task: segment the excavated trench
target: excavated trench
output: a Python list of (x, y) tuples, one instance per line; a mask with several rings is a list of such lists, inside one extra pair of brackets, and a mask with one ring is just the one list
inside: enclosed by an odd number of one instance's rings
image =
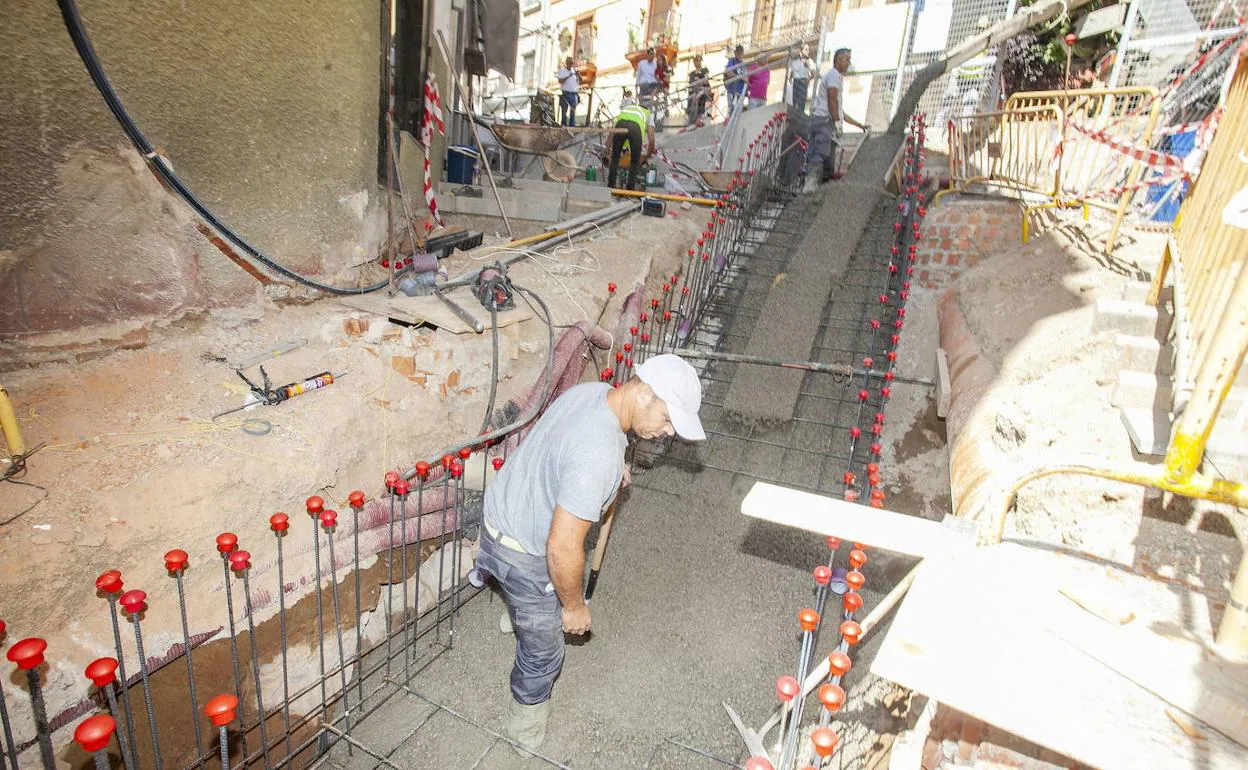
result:
[[(688, 343), (695, 350), (737, 354), (752, 349), (773, 292), (787, 280), (810, 282), (811, 277), (792, 274), (806, 247), (831, 253), (821, 280), (829, 287), (813, 317), (793, 303), (791, 326), (812, 340), (802, 359), (861, 367), (865, 358), (881, 362), (856, 375), (797, 373), (789, 420), (748, 420), (724, 407), (734, 381), (759, 375), (764, 383), (793, 370), (721, 361), (696, 361), (704, 382), (703, 420), (709, 439), (700, 445), (675, 443), (636, 476), (619, 509), (593, 605), (593, 634), (568, 649), (542, 757), (521, 759), (498, 736), (509, 699), (507, 680), (514, 641), (496, 630), (502, 602), (489, 591), (463, 606), (454, 646), (422, 659), (412, 685), (392, 687), (377, 696), (389, 700), (352, 732), (359, 744), (351, 755), (339, 744), (329, 762), (343, 768), (381, 767), (498, 768), (581, 767), (708, 768), (740, 765), (747, 753), (720, 702), (730, 703), (750, 725), (760, 725), (775, 706), (775, 677), (795, 670), (798, 646), (795, 612), (812, 601), (811, 568), (829, 557), (821, 537), (744, 518), (739, 512), (740, 500), (759, 479), (839, 498), (846, 490), (846, 472), (865, 479), (867, 465), (878, 461), (877, 414), (884, 413), (883, 387), (923, 387), (883, 382), (884, 358), (892, 348), (905, 271), (889, 272), (899, 201), (877, 185), (898, 144), (867, 147), (857, 178), (817, 196), (795, 196), (778, 189), (762, 202)], [(841, 719), (842, 761), (852, 767), (880, 749), (879, 735), (909, 726), (910, 712), (895, 707), (893, 687), (866, 675), (864, 665), (843, 683), (852, 696)], [(910, 560), (875, 553), (865, 568), (864, 604), (869, 610), (911, 566)], [(834, 240), (837, 227), (858, 229), (852, 244)], [(854, 658), (871, 656), (878, 634), (864, 644)], [(869, 205), (844, 206), (845, 196), (869, 197)]]

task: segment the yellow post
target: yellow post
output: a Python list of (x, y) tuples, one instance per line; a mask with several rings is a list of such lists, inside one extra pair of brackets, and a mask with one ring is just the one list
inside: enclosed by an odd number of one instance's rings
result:
[(6, 390), (0, 385), (0, 429), (3, 433), (8, 447), (8, 456), (13, 457), (24, 454), (26, 449), (16, 417), (13, 409), (11, 400)]

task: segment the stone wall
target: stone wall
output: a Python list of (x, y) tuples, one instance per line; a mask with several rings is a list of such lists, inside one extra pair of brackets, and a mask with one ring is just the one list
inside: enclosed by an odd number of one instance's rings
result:
[[(377, 179), (380, 9), (366, 0), (314, 0), (296, 4), (219, 0), (212, 2), (94, 0), (80, 3), (83, 19), (108, 76), (135, 121), (204, 203), (253, 244), (288, 266), (342, 283), (358, 280), (353, 266), (375, 252), (380, 194)], [(175, 317), (199, 310), (258, 303), (259, 285), (196, 233), (187, 209), (161, 189), (130, 145), (90, 80), (73, 47), (55, 2), (7, 3), (0, 36), (0, 270), (0, 334), (61, 333), (148, 318)]]
[(942, 289), (960, 276), (963, 271), (996, 253), (1021, 247), (1021, 211), (1017, 201), (951, 197), (947, 196), (928, 211), (922, 227), (922, 239), (917, 249), (912, 280), (915, 285), (930, 289)]

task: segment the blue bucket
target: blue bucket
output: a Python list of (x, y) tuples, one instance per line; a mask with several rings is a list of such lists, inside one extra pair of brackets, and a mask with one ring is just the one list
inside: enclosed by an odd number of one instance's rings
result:
[[(1177, 217), (1179, 209), (1188, 189), (1187, 180), (1177, 180), (1166, 184), (1151, 185), (1147, 188), (1145, 199), (1150, 204), (1156, 204), (1164, 200), (1151, 217), (1153, 221), (1172, 223)], [(1192, 130), (1168, 136), (1161, 143), (1160, 150), (1178, 158), (1184, 158), (1192, 152), (1195, 146), (1196, 131)], [(1154, 171), (1150, 174), (1155, 178), (1162, 176), (1161, 172)]]
[(453, 146), (448, 149), (446, 171), (447, 181), (456, 184), (472, 184), (478, 156), (473, 148), (462, 146)]

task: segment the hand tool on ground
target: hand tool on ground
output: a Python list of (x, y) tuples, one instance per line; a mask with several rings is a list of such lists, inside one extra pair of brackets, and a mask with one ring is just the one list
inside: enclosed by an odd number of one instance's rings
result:
[(585, 586), (584, 597), (586, 603), (591, 599), (595, 590), (598, 578), (605, 556), (605, 552), (615, 515), (618, 499), (618, 495), (608, 507), (603, 516), (597, 541), (591, 564), (591, 569)]
[(484, 332), (485, 328), (483, 323), (472, 315), (460, 305), (451, 299), (439, 288), (433, 288), (433, 294), (446, 305), (465, 323), (476, 333), (480, 334)]
[(262, 365), (260, 371), (263, 381), (258, 385), (246, 376), (241, 369), (235, 369), (236, 374), (247, 385), (250, 392), (255, 399), (238, 407), (216, 414), (214, 420), (250, 407), (257, 403), (265, 405), (275, 405), (307, 392), (329, 386), (347, 373), (335, 374), (329, 371), (325, 371), (301, 381), (287, 384), (273, 389), (269, 376)]

